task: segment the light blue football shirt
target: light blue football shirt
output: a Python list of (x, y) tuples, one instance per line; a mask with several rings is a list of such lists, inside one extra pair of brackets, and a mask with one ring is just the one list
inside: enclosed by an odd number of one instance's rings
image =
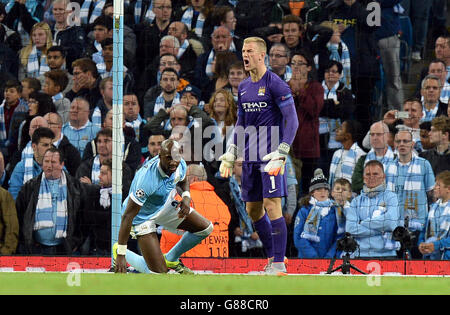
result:
[(142, 207), (134, 219), (132, 224), (137, 225), (143, 223), (151, 218), (162, 209), (167, 202), (171, 202), (176, 192), (175, 188), (177, 183), (184, 180), (187, 170), (186, 162), (182, 159), (179, 164), (176, 171), (170, 176), (164, 173), (160, 166), (160, 159), (158, 155), (145, 163), (136, 173), (131, 185), (128, 197), (124, 200), (122, 207), (122, 216), (125, 211), (129, 198)]

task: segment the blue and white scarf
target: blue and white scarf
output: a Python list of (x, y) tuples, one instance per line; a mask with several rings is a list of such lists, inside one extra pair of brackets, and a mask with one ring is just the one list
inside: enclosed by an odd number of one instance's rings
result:
[(102, 125), (102, 117), (100, 108), (97, 106), (96, 106), (93, 112), (91, 119), (91, 121), (94, 126), (98, 126), (100, 129)]
[[(163, 96), (163, 93), (162, 93), (156, 98), (155, 102), (153, 114), (154, 116), (161, 110), (159, 109), (164, 109), (166, 108), (165, 104), (165, 100)], [(178, 104), (180, 101), (180, 93), (177, 92), (173, 100), (172, 101), (171, 106)]]
[(189, 46), (190, 44), (188, 40), (186, 38), (183, 43), (182, 43), (180, 47), (177, 55), (177, 59), (179, 60)]
[(140, 127), (140, 126), (143, 122), (144, 121), (140, 115), (139, 113), (138, 116), (135, 120), (130, 122), (128, 121), (125, 122), (125, 125), (129, 127), (133, 128), (135, 133), (136, 139), (137, 140), (139, 141)]
[(29, 56), (28, 55), (27, 72), (28, 76), (31, 77), (36, 78), (42, 75), (50, 70), (50, 69), (46, 62), (46, 55), (41, 55), (40, 51), (39, 54), (35, 45), (33, 45), (32, 50)]
[[(319, 133), (322, 134), (330, 133), (328, 145), (328, 149), (337, 149), (342, 148), (342, 144), (335, 140), (337, 128), (341, 125), (341, 119), (335, 119), (324, 117), (319, 117)], [(322, 82), (322, 86), (324, 89), (324, 100), (333, 99), (331, 100), (337, 101), (337, 95), (336, 91), (339, 86), (340, 82), (337, 82), (330, 90), (324, 81)]]
[(377, 158), (376, 154), (374, 149), (372, 148), (366, 156), (364, 164), (366, 164), (370, 161), (373, 160), (377, 160), (383, 164), (385, 170), (386, 170), (386, 166), (392, 161), (396, 158), (395, 157), (393, 150), (392, 151), (391, 147), (388, 147), (386, 152), (384, 156), (381, 159)]
[(192, 23), (194, 15), (194, 10), (192, 6), (189, 6), (184, 13), (181, 19), (181, 23), (182, 22), (187, 25), (187, 26), (189, 30), (193, 30), (194, 32), (199, 38), (202, 37), (204, 23), (205, 21), (205, 16), (200, 12), (195, 26), (196, 27), (192, 28)]
[(215, 54), (213, 48), (210, 52), (210, 53), (207, 60), (206, 71), (205, 71), (210, 80), (211, 79), (212, 79), (214, 75), (212, 67), (212, 62), (213, 64)]
[(5, 122), (4, 111), (6, 101), (4, 99), (0, 106), (0, 143), (4, 143), (7, 139), (7, 135)]
[(440, 97), (440, 101), (445, 104), (448, 104), (448, 102), (450, 98), (450, 85), (448, 81), (447, 80), (444, 84)]
[(67, 197), (67, 181), (65, 172), (62, 172), (59, 182), (59, 190), (57, 198), (57, 206), (56, 223), (53, 222), (53, 213), (52, 196), (49, 182), (45, 177), (43, 173), (40, 185), (38, 200), (36, 208), (36, 214), (34, 226), (34, 231), (46, 228), (53, 228), (56, 224), (56, 231), (55, 238), (65, 238), (67, 235), (67, 220), (68, 216)]
[(80, 13), (80, 17), (82, 24), (92, 24), (95, 20), (97, 17), (101, 16), (102, 10), (104, 6), (106, 1), (104, 0), (100, 0), (96, 3), (94, 8), (88, 21), (89, 10), (93, 1), (94, 0), (85, 0), (81, 8)]
[(339, 164), (342, 164), (341, 169), (341, 177), (347, 179), (351, 182), (354, 169), (357, 162), (360, 157), (364, 155), (364, 151), (360, 148), (356, 142), (350, 147), (350, 148), (344, 158), (344, 149), (340, 149), (334, 152), (330, 166), (329, 183), (331, 187), (336, 179), (336, 174)]
[(326, 216), (333, 207), (335, 208), (335, 212), (338, 229), (336, 234), (342, 234), (345, 230), (345, 219), (342, 207), (330, 199), (323, 201), (318, 201), (312, 196), (309, 202), (313, 207), (310, 210), (309, 214), (305, 222), (303, 231), (300, 236), (300, 237), (308, 240), (314, 242), (320, 242), (320, 238), (317, 234), (319, 229), (321, 218)]
[(420, 122), (424, 122), (431, 121), (436, 117), (439, 106), (439, 101), (432, 110), (427, 110), (423, 102), (422, 101), (423, 107), (423, 115), (420, 121)]
[(340, 45), (336, 44), (332, 44), (328, 42), (327, 47), (330, 52), (330, 60), (334, 60), (339, 62), (342, 64), (343, 68), (343, 74), (340, 80), (349, 89), (351, 89), (351, 73), (350, 64), (351, 66), (350, 58), (350, 54), (347, 45), (343, 42), (341, 41), (342, 52), (340, 55), (338, 50)]
[(429, 243), (441, 240), (449, 236), (450, 224), (450, 201), (443, 203), (441, 198), (431, 205), (430, 210), (428, 214), (428, 222), (425, 233), (426, 243)]
[(93, 162), (92, 166), (91, 175), (91, 180), (92, 184), (99, 184), (100, 180), (99, 179), (101, 165), (100, 163), (100, 159), (99, 155), (96, 155)]
[(59, 93), (53, 96), (52, 97), (53, 102), (56, 103), (58, 101), (63, 99), (64, 97), (62, 93), (62, 92)]
[(33, 142), (29, 141), (26, 146), (23, 150), (21, 156), (21, 158), (24, 162), (24, 171), (23, 184), (30, 180), (35, 176), (33, 176), (34, 160), (34, 152), (32, 148), (32, 143)]
[[(135, 6), (134, 12), (135, 24), (137, 24), (141, 22), (142, 4), (143, 0), (137, 0)], [(152, 9), (153, 9), (153, 1), (150, 1), (150, 4), (145, 14), (142, 22), (147, 22), (151, 24), (155, 18), (155, 15)]]

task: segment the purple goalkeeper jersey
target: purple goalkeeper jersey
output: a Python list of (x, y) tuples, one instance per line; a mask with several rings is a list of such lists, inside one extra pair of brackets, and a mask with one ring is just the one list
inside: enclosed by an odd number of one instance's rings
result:
[[(292, 141), (286, 141), (283, 133), (290, 131), (285, 131), (285, 119), (282, 112), (283, 107), (290, 106), (295, 107), (290, 87), (278, 75), (268, 70), (258, 82), (252, 82), (251, 77), (249, 77), (240, 83), (238, 90), (238, 123), (235, 129), (235, 142), (241, 149), (243, 144), (245, 149), (244, 161), (261, 163), (264, 155), (276, 150), (278, 146), (281, 142), (285, 142), (290, 145)], [(292, 117), (294, 120), (298, 117)], [(241, 130), (237, 129), (241, 126)]]

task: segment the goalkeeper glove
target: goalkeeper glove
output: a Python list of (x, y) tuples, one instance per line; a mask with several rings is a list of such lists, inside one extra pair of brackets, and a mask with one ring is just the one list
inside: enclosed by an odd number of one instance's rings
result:
[(226, 152), (226, 153), (219, 157), (219, 160), (222, 161), (219, 168), (220, 176), (224, 178), (229, 178), (232, 174), (234, 163), (237, 157), (237, 146), (233, 144), (231, 144), (228, 148)]
[(272, 152), (264, 156), (262, 160), (265, 161), (269, 161), (265, 167), (264, 166), (264, 171), (271, 175), (277, 176), (279, 174), (283, 175), (285, 170), (285, 165), (290, 148), (289, 144), (281, 143), (278, 147), (277, 151)]

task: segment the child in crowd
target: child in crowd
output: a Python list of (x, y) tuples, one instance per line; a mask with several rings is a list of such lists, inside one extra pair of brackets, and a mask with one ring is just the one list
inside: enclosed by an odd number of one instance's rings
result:
[(347, 179), (343, 178), (339, 178), (335, 180), (331, 193), (332, 197), (337, 204), (343, 207), (349, 206), (349, 204), (352, 198), (352, 195), (351, 184)]
[(316, 169), (309, 189), (309, 195), (301, 199), (300, 204), (301, 208), (296, 216), (294, 227), (294, 244), (298, 251), (298, 258), (333, 258), (336, 253), (336, 241), (344, 232), (345, 220), (341, 206), (329, 198), (330, 188), (327, 178), (323, 174), (322, 169)]
[(426, 224), (419, 237), (418, 243), (419, 245), (419, 250), (425, 259), (440, 260), (450, 260), (450, 237), (449, 233), (450, 229), (450, 205), (449, 201), (450, 197), (450, 171), (448, 170), (439, 173), (436, 177), (436, 183), (434, 189), (434, 195), (437, 201), (431, 205)]

